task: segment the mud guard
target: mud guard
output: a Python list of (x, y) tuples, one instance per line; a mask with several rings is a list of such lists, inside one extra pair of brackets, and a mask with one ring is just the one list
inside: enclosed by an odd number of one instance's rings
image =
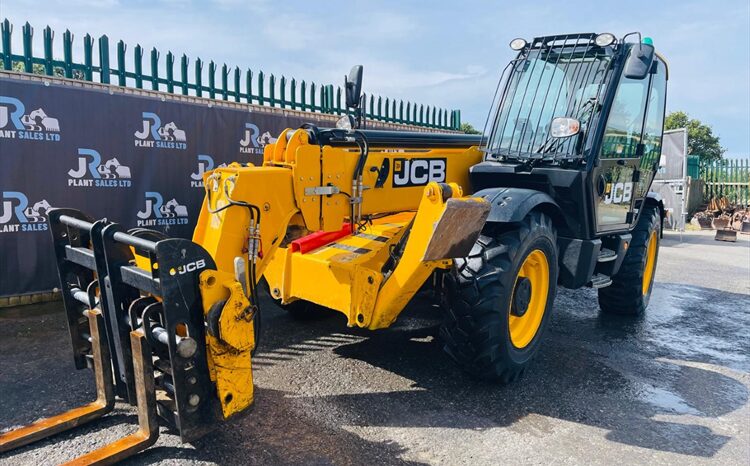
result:
[(508, 188), (500, 187), (484, 189), (472, 195), (475, 197), (481, 197), (491, 203), (491, 209), (486, 222), (491, 223), (509, 223), (520, 222), (532, 210), (539, 207), (546, 213), (550, 214), (556, 223), (562, 216), (560, 208), (550, 195), (541, 191), (522, 188)]
[(660, 219), (660, 237), (663, 238), (664, 225), (664, 221), (666, 217), (666, 211), (662, 196), (658, 192), (649, 191), (643, 201), (645, 205), (651, 205), (656, 207), (659, 209)]

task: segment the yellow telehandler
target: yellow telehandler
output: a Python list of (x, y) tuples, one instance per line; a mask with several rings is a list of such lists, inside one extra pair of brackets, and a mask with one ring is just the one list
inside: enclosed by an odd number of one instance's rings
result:
[(388, 328), (421, 286), (435, 282), (445, 316), (439, 336), (446, 353), (469, 373), (479, 378), (509, 382), (519, 377), (539, 349), (558, 286), (599, 288), (599, 304), (603, 312), (639, 314), (647, 307), (654, 277), (665, 206), (649, 189), (658, 166), (664, 118), (667, 66), (648, 38), (590, 33), (548, 36), (510, 42), (517, 55), (502, 73), (484, 136), (366, 130), (360, 110), (362, 67), (355, 67), (346, 82), (347, 113), (334, 128), (324, 129), (309, 125), (282, 131), (276, 142), (265, 146), (263, 166), (232, 164), (204, 174), (205, 197), (192, 241), (90, 218), (76, 209), (53, 209), (49, 219), (76, 366), (94, 368), (98, 399), (87, 405), (0, 435), (0, 453), (96, 419), (111, 411), (116, 397), (137, 406), (140, 428), (136, 433), (76, 459), (73, 464), (104, 464), (118, 461), (156, 442), (160, 419), (190, 442), (253, 404), (252, 354), (260, 338), (261, 315), (257, 293), (262, 280), (279, 305), (303, 316), (319, 305), (345, 314), (349, 327)]

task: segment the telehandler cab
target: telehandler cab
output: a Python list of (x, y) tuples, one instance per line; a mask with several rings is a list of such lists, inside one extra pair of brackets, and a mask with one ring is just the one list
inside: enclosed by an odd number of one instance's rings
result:
[(137, 406), (140, 428), (135, 434), (74, 460), (76, 464), (112, 463), (156, 442), (159, 417), (189, 442), (253, 404), (252, 354), (260, 335), (259, 283), (266, 281), (272, 299), (296, 314), (311, 312), (313, 304), (344, 313), (349, 326), (380, 330), (391, 325), (414, 294), (434, 276), (445, 317), (439, 336), (446, 352), (464, 369), (478, 378), (509, 382), (519, 377), (540, 346), (557, 288), (598, 287), (600, 308), (608, 313), (639, 314), (647, 307), (654, 279), (664, 206), (649, 190), (658, 163), (664, 119), (667, 65), (647, 38), (592, 33), (517, 39), (510, 44), (518, 53), (502, 74), (484, 136), (362, 130), (361, 67), (355, 67), (346, 84), (347, 114), (334, 129), (323, 129), (310, 125), (284, 130), (276, 142), (265, 147), (263, 166), (233, 164), (204, 174), (206, 194), (192, 241), (94, 219), (75, 209), (52, 209), (49, 218), (76, 366), (94, 368), (99, 398), (91, 404), (1, 435), (0, 451), (5, 451), (93, 420), (113, 410), (115, 396)]

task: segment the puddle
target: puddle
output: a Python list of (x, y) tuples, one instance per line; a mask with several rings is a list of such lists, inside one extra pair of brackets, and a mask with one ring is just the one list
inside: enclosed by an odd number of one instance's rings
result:
[(668, 390), (650, 385), (644, 384), (643, 389), (638, 395), (638, 398), (648, 403), (661, 410), (668, 411), (677, 414), (683, 414), (700, 415), (701, 413), (690, 405), (680, 396)]

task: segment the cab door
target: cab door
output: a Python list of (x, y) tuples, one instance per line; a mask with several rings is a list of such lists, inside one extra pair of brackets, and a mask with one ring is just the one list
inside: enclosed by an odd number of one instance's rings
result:
[(654, 163), (658, 163), (664, 114), (664, 96), (666, 88), (665, 66), (656, 59), (651, 72), (643, 79), (632, 79), (625, 76), (621, 77), (608, 117), (603, 136), (599, 157), (599, 161), (592, 178), (594, 184), (593, 191), (597, 196), (595, 203), (597, 232), (619, 231), (629, 229), (636, 219), (635, 210), (636, 200), (644, 197), (654, 175), (655, 171)]

